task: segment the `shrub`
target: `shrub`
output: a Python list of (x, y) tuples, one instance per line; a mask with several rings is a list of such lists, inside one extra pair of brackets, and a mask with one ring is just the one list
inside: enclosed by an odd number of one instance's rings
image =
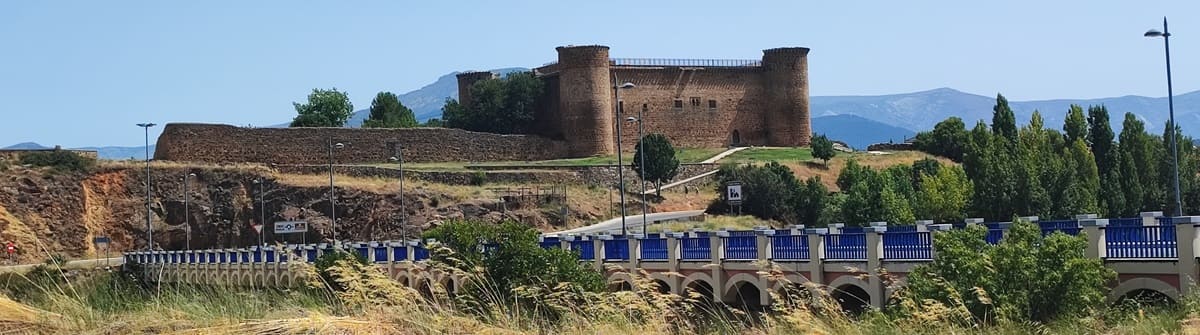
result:
[(482, 186), (486, 181), (486, 173), (482, 171), (477, 171), (472, 173), (469, 181), (471, 185), (478, 186)]
[(95, 159), (84, 157), (71, 151), (61, 150), (54, 150), (50, 151), (39, 151), (26, 153), (21, 156), (21, 163), (23, 164), (41, 167), (50, 167), (59, 172), (83, 172), (89, 170), (96, 165)]
[(1103, 304), (1107, 288), (1105, 284), (1115, 278), (1115, 273), (1104, 266), (1100, 260), (1085, 257), (1086, 237), (1065, 235), (1059, 232), (1043, 237), (1039, 228), (1035, 224), (1017, 221), (1013, 224), (998, 245), (989, 245), (985, 240), (987, 229), (981, 226), (972, 226), (966, 229), (936, 234), (933, 245), (938, 256), (933, 262), (916, 268), (907, 278), (908, 285), (898, 302), (901, 312), (913, 315), (935, 310), (959, 310), (958, 320), (969, 323), (991, 323), (998, 320), (1021, 322), (1026, 321), (1047, 321), (1078, 316)]
[(345, 288), (340, 283), (349, 279), (339, 277), (329, 270), (343, 260), (354, 261), (363, 265), (369, 264), (367, 259), (356, 253), (348, 252), (344, 250), (335, 250), (334, 252), (323, 254), (314, 261), (314, 266), (322, 281), (328, 285), (332, 289), (336, 291), (345, 291)]

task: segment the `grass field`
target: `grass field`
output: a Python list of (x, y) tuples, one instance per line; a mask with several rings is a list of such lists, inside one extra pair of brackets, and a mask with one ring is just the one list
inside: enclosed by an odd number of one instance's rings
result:
[(735, 153), (722, 159), (719, 163), (750, 163), (776, 161), (782, 163), (798, 161), (808, 161), (813, 159), (812, 153), (809, 148), (782, 148), (760, 147), (746, 149)]

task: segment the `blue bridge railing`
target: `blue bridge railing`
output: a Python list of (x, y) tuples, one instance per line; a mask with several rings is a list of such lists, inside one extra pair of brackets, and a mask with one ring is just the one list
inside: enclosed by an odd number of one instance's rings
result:
[(772, 237), (772, 259), (782, 261), (806, 261), (810, 260), (809, 247), (808, 239), (806, 235), (776, 235)]
[(1049, 235), (1056, 231), (1059, 231), (1069, 235), (1078, 235), (1080, 231), (1079, 221), (1073, 220), (1050, 220), (1048, 221), (1039, 221), (1038, 223), (1042, 231), (1042, 235)]
[(681, 258), (684, 260), (711, 260), (712, 254), (710, 239), (707, 237), (685, 237), (680, 239)]
[(668, 259), (668, 251), (667, 240), (664, 238), (648, 238), (641, 241), (641, 260), (659, 261)]
[(831, 234), (824, 236), (825, 242), (825, 255), (827, 259), (844, 260), (865, 260), (867, 252), (866, 247), (866, 234)]
[(732, 236), (722, 238), (725, 249), (725, 259), (732, 260), (755, 260), (758, 258), (757, 245), (757, 238), (751, 230), (751, 234), (731, 235)]
[(624, 261), (629, 260), (629, 241), (625, 239), (613, 239), (611, 240), (603, 240), (603, 246), (604, 260), (617, 260)]
[(594, 240), (575, 240), (570, 242), (571, 250), (577, 252), (581, 260), (591, 260), (595, 259)]
[(930, 232), (889, 232), (882, 234), (883, 252), (883, 258), (891, 260), (928, 260), (932, 259), (932, 238)]
[(1175, 226), (1120, 226), (1118, 227), (1106, 227), (1105, 232), (1105, 245), (1108, 258), (1161, 259), (1177, 258), (1177, 243)]

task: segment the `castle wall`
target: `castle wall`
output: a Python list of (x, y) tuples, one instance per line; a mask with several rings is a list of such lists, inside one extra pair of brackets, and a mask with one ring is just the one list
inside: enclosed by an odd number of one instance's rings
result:
[(768, 142), (775, 146), (804, 146), (809, 144), (811, 137), (811, 130), (809, 105), (809, 90), (807, 66), (808, 48), (777, 48), (764, 51), (763, 61), (764, 85), (766, 89), (766, 100), (765, 121)]
[(164, 131), (158, 139), (154, 156), (156, 160), (186, 161), (215, 163), (238, 162), (293, 164), (328, 164), (328, 139), (344, 144), (344, 149), (334, 149), (333, 162), (338, 163), (385, 163), (394, 155), (398, 146), (403, 146), (404, 162), (544, 160), (567, 157), (567, 145), (563, 142), (532, 135), (504, 135), (443, 128), (371, 129), (337, 128), (245, 128), (227, 125), (171, 123), (165, 126)]
[(470, 88), (477, 82), (482, 80), (489, 79), (496, 77), (494, 73), (487, 71), (468, 71), (456, 75), (458, 87), (459, 97), (458, 101), (464, 108), (468, 108), (473, 102), (472, 96)]
[[(724, 147), (732, 144), (734, 131), (738, 132), (738, 138), (741, 145), (768, 145), (763, 121), (764, 101), (761, 71), (756, 67), (712, 67), (708, 68), (654, 67), (616, 67), (613, 72), (621, 82), (633, 82), (637, 88), (622, 90), (620, 98), (625, 110), (619, 119), (624, 121), (626, 117), (636, 117), (644, 111), (644, 133), (661, 133), (667, 135), (676, 147)], [(622, 126), (622, 150), (633, 151), (638, 140), (637, 123), (624, 122)], [(699, 105), (693, 105), (693, 98), (698, 99)], [(676, 100), (683, 106), (676, 109)], [(710, 108), (710, 101), (715, 104), (715, 108)]]

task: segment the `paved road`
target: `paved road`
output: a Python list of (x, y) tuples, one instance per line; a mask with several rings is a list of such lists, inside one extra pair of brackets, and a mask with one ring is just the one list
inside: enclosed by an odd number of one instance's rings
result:
[[(76, 269), (93, 268), (109, 266), (117, 266), (123, 264), (124, 259), (120, 257), (115, 257), (117, 258), (76, 260), (66, 262), (63, 266), (63, 269)], [(0, 273), (16, 272), (17, 273), (26, 273), (42, 262), (35, 264), (28, 264), (5, 266), (0, 266)]]
[[(560, 236), (568, 234), (575, 234), (592, 233), (608, 231), (619, 231), (621, 228), (621, 218), (618, 217), (587, 226), (555, 232), (546, 233), (547, 236)], [(662, 212), (663, 213), (650, 213), (646, 215), (646, 221), (652, 223), (662, 221), (676, 220), (703, 215), (704, 210), (692, 210), (690, 211)], [(626, 216), (626, 226), (628, 230), (640, 232), (643, 223), (641, 214)]]

